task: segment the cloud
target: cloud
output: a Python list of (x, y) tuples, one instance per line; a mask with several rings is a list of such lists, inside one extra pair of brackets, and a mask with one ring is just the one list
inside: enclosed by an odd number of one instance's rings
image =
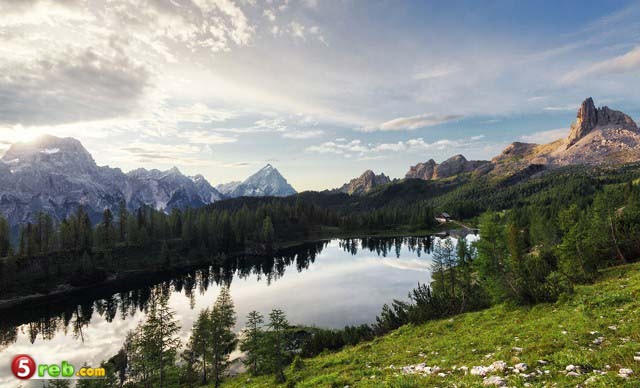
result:
[(636, 47), (625, 54), (594, 63), (588, 66), (574, 70), (564, 75), (562, 78), (562, 83), (572, 83), (581, 80), (585, 78), (604, 74), (608, 75), (632, 72), (640, 70), (640, 47)]
[(376, 126), (363, 127), (360, 130), (364, 132), (385, 131), (416, 130), (416, 129), (433, 126), (456, 120), (462, 119), (465, 116), (459, 115), (452, 115), (438, 116), (430, 113), (428, 114), (424, 114), (408, 117), (400, 117), (382, 123)]
[(293, 21), (289, 23), (288, 27), (288, 31), (294, 38), (298, 38), (302, 40), (306, 40), (305, 31), (305, 26), (300, 23), (296, 21)]
[(453, 65), (439, 65), (419, 72), (413, 75), (413, 79), (418, 80), (427, 80), (444, 77), (458, 72), (462, 69), (460, 67)]
[(484, 136), (473, 136), (475, 137), (457, 140), (441, 139), (430, 143), (421, 138), (417, 138), (391, 143), (364, 143), (358, 139), (353, 140), (339, 139), (307, 147), (305, 150), (312, 153), (341, 155), (350, 158), (358, 155), (362, 159), (374, 159), (376, 154), (395, 153), (422, 151), (439, 151), (448, 149), (472, 147), (478, 145), (478, 141)]
[(191, 144), (212, 145), (216, 145), (232, 143), (236, 142), (238, 138), (226, 136), (218, 133), (206, 131), (181, 131), (178, 133), (178, 137), (185, 140)]
[(128, 114), (137, 107), (147, 88), (151, 74), (145, 66), (131, 61), (121, 50), (113, 49), (103, 52), (88, 49), (79, 51), (72, 50), (56, 56), (25, 63), (17, 63), (9, 60), (0, 65), (0, 73), (4, 75), (0, 80), (0, 124), (18, 124), (29, 125), (66, 123), (76, 121), (102, 119)]
[(263, 16), (267, 18), (269, 21), (274, 22), (276, 19), (276, 15), (274, 11), (270, 9), (265, 9), (263, 12)]
[(202, 165), (208, 162), (203, 159), (196, 156), (203, 151), (202, 147), (191, 145), (176, 145), (160, 143), (153, 143), (135, 142), (130, 145), (119, 150), (125, 153), (119, 157), (120, 160), (129, 162), (132, 161), (136, 163), (159, 163), (167, 165)]
[(297, 130), (299, 131), (294, 131), (286, 132), (281, 135), (283, 138), (294, 139), (307, 139), (319, 137), (323, 135), (325, 131), (319, 130)]
[(577, 111), (578, 107), (578, 105), (574, 104), (569, 104), (565, 105), (561, 105), (547, 106), (543, 108), (543, 110), (548, 111)]
[(567, 136), (569, 132), (569, 128), (560, 128), (544, 131), (536, 132), (529, 135), (524, 135), (519, 138), (525, 142), (532, 143), (539, 143), (537, 144), (547, 143), (563, 138)]

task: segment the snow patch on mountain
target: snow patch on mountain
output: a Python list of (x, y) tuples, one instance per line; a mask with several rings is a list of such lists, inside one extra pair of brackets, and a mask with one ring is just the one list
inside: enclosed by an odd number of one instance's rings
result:
[(38, 212), (46, 212), (60, 220), (74, 213), (80, 205), (84, 206), (92, 219), (96, 222), (105, 208), (116, 211), (121, 201), (126, 201), (128, 208), (134, 210), (144, 205), (167, 210), (204, 206), (223, 198), (222, 194), (210, 185), (202, 175), (194, 179), (184, 175), (175, 167), (167, 171), (138, 169), (125, 174), (120, 169), (97, 165), (91, 155), (78, 140), (71, 138), (60, 138), (52, 136), (43, 136), (32, 142), (12, 144), (0, 161), (0, 211), (13, 226), (32, 220)]

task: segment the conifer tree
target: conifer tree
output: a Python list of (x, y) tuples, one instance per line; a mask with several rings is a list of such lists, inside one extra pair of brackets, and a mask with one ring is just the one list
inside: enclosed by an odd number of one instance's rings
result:
[(247, 355), (243, 361), (254, 376), (259, 374), (259, 361), (261, 354), (262, 345), (264, 334), (262, 329), (262, 325), (264, 322), (264, 318), (258, 311), (251, 311), (247, 317), (246, 327), (243, 340), (242, 341), (240, 349)]
[(269, 332), (270, 348), (268, 352), (268, 359), (271, 369), (275, 376), (276, 383), (282, 383), (286, 381), (284, 370), (286, 359), (286, 349), (285, 332), (288, 328), (289, 324), (283, 311), (278, 309), (273, 309), (269, 315), (270, 320), (268, 324)]
[(220, 386), (223, 374), (229, 368), (229, 355), (235, 348), (237, 344), (237, 339), (233, 329), (236, 323), (236, 319), (234, 307), (228, 287), (222, 287), (210, 315), (212, 363), (216, 388)]

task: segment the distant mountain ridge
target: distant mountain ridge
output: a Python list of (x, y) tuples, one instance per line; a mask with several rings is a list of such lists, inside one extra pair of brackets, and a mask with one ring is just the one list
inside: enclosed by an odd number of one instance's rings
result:
[[(84, 206), (92, 219), (96, 222), (105, 208), (116, 209), (121, 201), (125, 201), (131, 211), (144, 205), (167, 210), (203, 206), (226, 198), (274, 196), (289, 196), (297, 193), (277, 169), (269, 164), (241, 182), (232, 182), (214, 187), (201, 175), (190, 177), (183, 174), (175, 167), (167, 171), (138, 169), (125, 173), (120, 169), (97, 165), (89, 152), (76, 139), (44, 136), (33, 142), (13, 144), (0, 160), (0, 212), (14, 225), (32, 220), (34, 215), (41, 211), (54, 215), (59, 221), (75, 212), (80, 205)], [(404, 179), (442, 180), (446, 183), (464, 174), (474, 177), (528, 177), (549, 169), (572, 165), (613, 165), (640, 161), (640, 131), (632, 118), (622, 112), (605, 107), (596, 108), (592, 98), (587, 98), (581, 104), (567, 137), (545, 144), (514, 142), (490, 161), (468, 160), (460, 153), (438, 164), (433, 159), (411, 166)], [(367, 170), (360, 176), (329, 192), (341, 192), (356, 196), (365, 196), (377, 188), (396, 183), (386, 175)]]
[(470, 172), (488, 164), (488, 161), (468, 161), (463, 155), (458, 154), (438, 164), (432, 159), (428, 160), (427, 162), (418, 164), (410, 167), (409, 171), (405, 174), (405, 178), (409, 179), (414, 178), (426, 180), (439, 179), (451, 177), (461, 173)]
[(93, 221), (98, 221), (104, 209), (108, 208), (115, 211), (123, 200), (131, 211), (144, 206), (167, 210), (200, 207), (226, 198), (245, 196), (285, 196), (295, 194), (295, 190), (277, 170), (269, 164), (242, 182), (220, 185), (221, 191), (213, 187), (203, 175), (185, 176), (176, 166), (166, 171), (140, 168), (124, 173), (121, 169), (97, 165), (92, 156), (77, 139), (45, 135), (31, 142), (12, 144), (0, 161), (0, 212), (14, 225), (30, 221), (39, 212), (45, 212), (60, 220), (74, 213), (80, 205), (84, 206)]
[(383, 173), (377, 175), (371, 170), (366, 170), (362, 175), (357, 178), (352, 179), (350, 182), (346, 183), (341, 187), (334, 190), (351, 195), (363, 195), (369, 193), (374, 188), (383, 185), (391, 183), (391, 179)]
[(226, 197), (233, 198), (247, 196), (253, 197), (268, 196), (273, 196), (282, 197), (296, 194), (297, 192), (280, 173), (279, 171), (270, 164), (267, 165), (252, 175), (242, 182), (232, 182), (216, 186)]

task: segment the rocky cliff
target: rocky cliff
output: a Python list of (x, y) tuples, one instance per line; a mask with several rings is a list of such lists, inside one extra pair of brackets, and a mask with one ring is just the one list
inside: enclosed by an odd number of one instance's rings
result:
[(352, 195), (361, 195), (365, 194), (369, 192), (374, 188), (378, 186), (390, 183), (391, 181), (389, 177), (382, 173), (377, 176), (372, 170), (366, 170), (362, 175), (357, 178), (352, 179), (349, 183), (347, 183), (337, 190), (338, 191)]
[(488, 161), (478, 161), (474, 160), (470, 161), (466, 159), (463, 155), (458, 154), (438, 164), (432, 159), (424, 163), (420, 163), (410, 167), (409, 171), (405, 174), (405, 178), (414, 178), (426, 180), (439, 179), (446, 178), (473, 171), (488, 164)]
[(619, 111), (610, 109), (606, 105), (600, 108), (596, 108), (592, 98), (590, 97), (583, 101), (577, 113), (576, 121), (572, 126), (567, 141), (566, 148), (570, 147), (583, 138), (595, 129), (615, 128), (620, 129), (626, 129), (634, 132), (638, 132), (638, 127), (632, 118)]

